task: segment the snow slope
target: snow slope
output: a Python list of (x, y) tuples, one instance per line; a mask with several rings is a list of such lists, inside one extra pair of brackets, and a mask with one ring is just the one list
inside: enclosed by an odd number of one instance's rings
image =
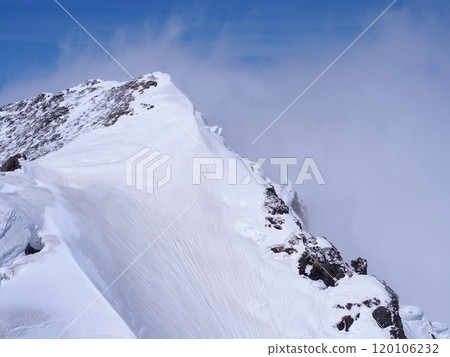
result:
[[(98, 296), (98, 292), (75, 261), (66, 245), (60, 238), (60, 234), (46, 217), (54, 216), (49, 207), (57, 204), (48, 188), (22, 174), (12, 173), (2, 177), (0, 188), (0, 212), (8, 211), (7, 219), (2, 215), (1, 223), (4, 228), (0, 240), (2, 263), (0, 269), (0, 336), (4, 338), (22, 338), (57, 337), (73, 317), (78, 314)], [(80, 324), (67, 331), (67, 337), (95, 338), (133, 338), (134, 334), (105, 300), (101, 297), (80, 320)], [(24, 256), (23, 249), (29, 241), (45, 245), (38, 254)]]
[[(291, 190), (274, 184), (223, 144), (219, 129), (207, 127), (192, 104), (173, 84), (168, 74), (156, 73), (125, 83), (90, 81), (54, 96), (49, 94), (1, 108), (0, 132), (8, 139), (2, 142), (3, 159), (20, 152), (36, 160), (22, 162), (22, 170), (0, 175), (0, 312), (0, 337), (45, 337), (234, 338), (395, 338), (404, 336), (415, 338), (448, 337), (448, 330), (441, 324), (430, 324), (419, 312), (399, 308), (396, 294), (384, 283), (374, 277), (360, 273), (343, 261), (337, 249), (325, 238), (312, 236), (302, 229), (301, 206)], [(146, 147), (170, 155), (171, 180), (152, 195), (126, 185), (126, 160)], [(193, 185), (193, 158), (225, 158), (224, 180), (202, 180), (200, 185)], [(41, 252), (25, 256), (23, 250), (28, 243), (44, 246)], [(235, 161), (238, 178), (235, 185), (227, 178)], [(33, 113), (32, 125), (28, 124), (27, 110)], [(240, 184), (247, 175), (252, 179), (247, 184)], [(165, 169), (160, 168), (155, 175), (162, 177)]]

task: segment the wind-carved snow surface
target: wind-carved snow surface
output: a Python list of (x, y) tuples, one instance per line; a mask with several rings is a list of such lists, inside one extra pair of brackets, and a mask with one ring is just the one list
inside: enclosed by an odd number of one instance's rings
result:
[[(449, 338), (446, 326), (429, 322), (416, 307), (399, 308), (398, 297), (387, 284), (365, 273), (365, 264), (352, 266), (344, 261), (336, 247), (325, 238), (313, 236), (305, 231), (304, 208), (292, 188), (279, 186), (257, 172), (251, 172), (265, 182), (262, 186), (253, 179), (248, 184), (228, 184), (227, 180), (202, 180), (201, 185), (192, 185), (192, 159), (196, 157), (224, 157), (225, 173), (233, 169), (228, 158), (240, 158), (224, 144), (219, 127), (207, 127), (192, 104), (172, 83), (168, 74), (156, 73), (125, 83), (90, 81), (56, 95), (46, 94), (1, 108), (2, 160), (20, 152), (35, 160), (22, 162), (22, 169), (0, 175), (0, 337), (93, 337), (186, 338), (402, 338)], [(172, 176), (170, 182), (149, 195), (125, 184), (127, 159), (147, 146), (171, 156)], [(252, 170), (249, 164), (237, 159), (238, 183)], [(28, 243), (41, 246), (36, 254), (24, 255)]]

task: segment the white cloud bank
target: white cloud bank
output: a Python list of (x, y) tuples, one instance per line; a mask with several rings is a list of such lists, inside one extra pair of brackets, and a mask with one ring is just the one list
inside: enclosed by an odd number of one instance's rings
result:
[[(210, 123), (221, 125), (229, 145), (240, 154), (252, 158), (277, 156), (314, 157), (327, 181), (325, 187), (307, 183), (296, 188), (309, 208), (310, 229), (313, 233), (325, 235), (350, 259), (361, 256), (369, 259), (369, 272), (387, 281), (400, 295), (400, 303), (420, 305), (431, 319), (450, 323), (448, 275), (450, 271), (448, 253), (450, 246), (450, 170), (449, 166), (450, 100), (450, 64), (449, 34), (433, 24), (434, 19), (431, 13), (418, 24), (406, 11), (392, 10), (364, 37), (254, 146), (251, 142), (340, 52), (353, 38), (340, 42), (323, 41), (309, 48), (266, 48), (272, 61), (263, 66), (251, 66), (236, 59), (246, 52), (246, 46), (235, 39), (224, 36), (210, 47), (181, 41), (183, 29), (177, 21), (169, 23), (165, 31), (157, 33), (147, 26), (118, 32), (106, 45), (122, 64), (132, 73), (138, 75), (159, 70), (171, 73), (174, 83), (189, 96)], [(4, 104), (45, 91), (57, 91), (91, 78), (126, 80), (126, 74), (83, 34), (66, 38), (61, 44), (61, 56), (57, 67), (24, 73), (24, 79), (5, 86), (0, 93), (0, 103)], [(276, 180), (277, 172), (269, 169), (269, 175)], [(80, 41), (88, 44), (79, 47)]]

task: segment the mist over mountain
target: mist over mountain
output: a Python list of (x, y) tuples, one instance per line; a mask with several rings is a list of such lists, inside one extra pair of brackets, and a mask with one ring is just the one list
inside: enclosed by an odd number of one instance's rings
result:
[[(7, 338), (344, 338), (450, 338), (447, 325), (427, 320), (420, 308), (402, 304), (402, 298), (389, 285), (389, 276), (377, 277), (368, 274), (369, 261), (357, 256), (347, 262), (330, 238), (310, 233), (305, 228), (306, 207), (291, 185), (279, 185), (258, 170), (256, 165), (233, 151), (225, 143), (219, 127), (207, 125), (190, 100), (174, 86), (168, 74), (156, 72), (125, 82), (90, 80), (55, 94), (45, 93), (0, 107), (1, 162), (0, 195), (0, 336)], [(224, 178), (209, 179), (216, 162), (223, 162)], [(193, 180), (195, 159), (204, 159), (199, 184)]]

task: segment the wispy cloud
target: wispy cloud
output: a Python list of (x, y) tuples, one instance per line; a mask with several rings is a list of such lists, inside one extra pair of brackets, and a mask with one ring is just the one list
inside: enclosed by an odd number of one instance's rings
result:
[[(286, 107), (345, 46), (351, 38), (346, 38), (339, 42), (316, 42), (300, 48), (273, 45), (263, 61), (248, 57), (249, 49), (225, 31), (209, 46), (183, 38), (186, 24), (181, 17), (169, 21), (164, 29), (157, 31), (150, 25), (118, 30), (116, 36), (104, 45), (131, 73), (142, 74), (159, 70), (171, 73), (174, 83), (190, 97), (209, 122), (223, 126), (225, 137), (230, 146), (242, 155), (254, 158), (274, 156), (314, 157), (327, 181), (325, 186), (305, 185), (296, 187), (309, 208), (312, 232), (328, 236), (349, 259), (360, 255), (369, 259), (369, 271), (386, 280), (400, 293), (401, 303), (421, 305), (432, 319), (442, 319), (450, 323), (450, 313), (447, 307), (450, 291), (443, 277), (450, 269), (450, 264), (447, 258), (450, 202), (448, 155), (450, 145), (448, 141), (450, 105), (447, 98), (450, 91), (450, 51), (447, 45), (449, 37), (448, 28), (436, 25), (436, 13), (430, 12), (419, 21), (404, 8), (390, 13), (302, 98), (276, 127), (252, 147), (251, 140)], [(61, 55), (56, 66), (27, 73), (22, 80), (7, 85), (0, 93), (0, 103), (6, 103), (44, 91), (59, 91), (89, 78), (127, 80), (126, 75), (100, 50), (79, 40), (75, 44), (68, 38), (61, 43)], [(277, 171), (268, 169), (268, 174), (276, 178)]]

